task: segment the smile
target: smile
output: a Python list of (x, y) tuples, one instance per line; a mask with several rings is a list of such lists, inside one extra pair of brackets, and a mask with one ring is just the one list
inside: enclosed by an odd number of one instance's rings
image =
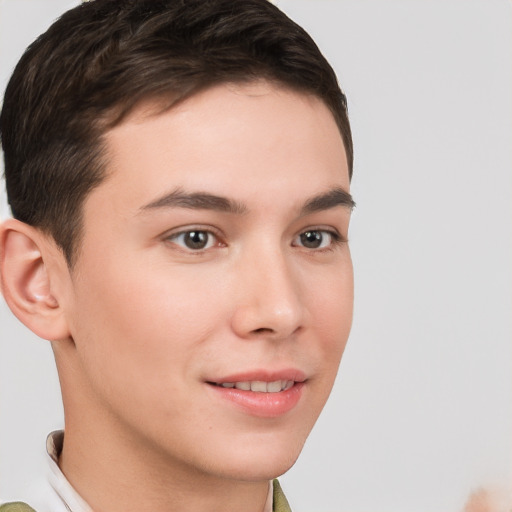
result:
[(285, 415), (297, 406), (301, 400), (307, 383), (306, 375), (298, 370), (285, 370), (278, 372), (272, 372), (258, 371), (241, 373), (224, 377), (206, 382), (214, 400), (219, 400), (219, 405), (226, 404), (245, 414), (262, 418), (274, 418)]
[(249, 391), (263, 393), (276, 393), (288, 390), (296, 383), (292, 380), (278, 380), (270, 382), (254, 380), (256, 381), (227, 382), (215, 383), (212, 384), (225, 388), (233, 388), (244, 391)]

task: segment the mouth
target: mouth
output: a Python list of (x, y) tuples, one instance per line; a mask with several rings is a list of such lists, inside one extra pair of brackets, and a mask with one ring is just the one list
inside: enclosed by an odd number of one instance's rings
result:
[(277, 380), (269, 382), (258, 380), (252, 381), (226, 382), (207, 382), (212, 385), (230, 389), (236, 389), (244, 391), (249, 391), (261, 393), (276, 393), (288, 390), (294, 386), (295, 382), (294, 380)]
[(286, 414), (296, 407), (301, 400), (307, 381), (305, 375), (298, 371), (289, 371), (276, 374), (271, 374), (263, 372), (242, 375), (230, 376), (225, 378), (206, 381), (208, 388), (212, 390), (212, 395), (216, 401), (220, 399), (219, 405), (226, 404), (245, 414), (262, 418), (275, 418)]

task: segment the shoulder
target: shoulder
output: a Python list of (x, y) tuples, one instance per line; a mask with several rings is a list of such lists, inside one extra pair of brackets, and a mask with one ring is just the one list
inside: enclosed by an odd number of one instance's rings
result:
[(7, 503), (0, 505), (0, 512), (35, 512), (33, 508), (32, 508), (26, 504), (21, 502), (10, 502), (12, 503)]

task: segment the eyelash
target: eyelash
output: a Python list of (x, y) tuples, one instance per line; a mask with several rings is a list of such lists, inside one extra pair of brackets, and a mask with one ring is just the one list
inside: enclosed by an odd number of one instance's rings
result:
[(317, 228), (310, 228), (301, 232), (296, 236), (292, 245), (296, 246), (295, 241), (309, 234), (313, 234), (314, 233), (323, 235), (322, 236), (321, 244), (324, 240), (326, 234), (329, 238), (329, 245), (312, 248), (305, 247), (302, 243), (300, 246), (307, 250), (319, 252), (332, 251), (336, 247), (342, 244), (346, 241), (337, 231), (327, 229)]
[[(177, 245), (182, 249), (190, 253), (201, 254), (216, 246), (225, 248), (226, 244), (220, 240), (220, 235), (209, 229), (198, 227), (183, 230), (165, 237), (165, 240)], [(322, 252), (331, 251), (337, 246), (346, 242), (345, 238), (340, 235), (337, 231), (327, 229), (315, 228), (309, 228), (297, 234), (293, 239), (292, 246), (297, 247), (302, 247), (308, 251), (317, 252)], [(323, 238), (327, 235), (329, 239), (328, 245), (316, 247), (305, 247), (303, 244), (295, 242), (303, 237), (313, 233), (321, 234), (321, 245), (324, 241)], [(188, 235), (193, 236), (194, 232), (197, 235), (207, 235), (207, 239), (204, 247), (193, 248), (186, 245), (186, 241), (182, 240), (182, 243), (176, 243), (180, 238), (184, 238)], [(198, 240), (199, 245), (202, 240)]]
[[(209, 229), (198, 227), (184, 230), (171, 234), (165, 238), (165, 240), (177, 245), (183, 250), (192, 253), (200, 254), (216, 246), (223, 246), (227, 245), (219, 241), (220, 235)], [(181, 245), (176, 242), (179, 238), (183, 238), (188, 235), (192, 235), (193, 233), (198, 234), (206, 234), (208, 238), (207, 239), (207, 247), (198, 248), (194, 249), (185, 245), (185, 240)], [(217, 243), (214, 243), (213, 240), (217, 240)]]

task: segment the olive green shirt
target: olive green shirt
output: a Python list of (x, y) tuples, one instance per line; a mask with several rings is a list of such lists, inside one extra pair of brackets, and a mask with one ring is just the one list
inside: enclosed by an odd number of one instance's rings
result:
[[(273, 512), (291, 512), (288, 502), (281, 488), (279, 483), (276, 478), (273, 482)], [(3, 505), (0, 505), (0, 512), (36, 512), (31, 507), (26, 504), (19, 502), (13, 502), (11, 503), (7, 503)]]

